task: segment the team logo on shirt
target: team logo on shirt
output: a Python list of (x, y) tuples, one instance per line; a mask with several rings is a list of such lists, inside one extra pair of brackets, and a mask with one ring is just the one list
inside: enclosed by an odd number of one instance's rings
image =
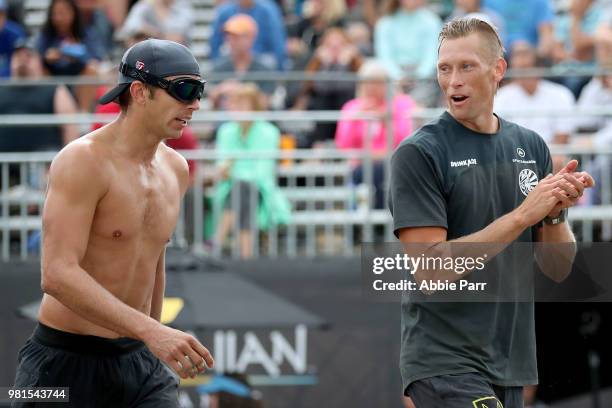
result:
[(517, 154), (520, 158), (524, 158), (525, 156), (525, 151), (521, 148), (520, 147), (516, 149)]
[(536, 174), (533, 170), (529, 169), (523, 169), (519, 174), (518, 181), (521, 192), (526, 196), (535, 188), (538, 183), (538, 178)]

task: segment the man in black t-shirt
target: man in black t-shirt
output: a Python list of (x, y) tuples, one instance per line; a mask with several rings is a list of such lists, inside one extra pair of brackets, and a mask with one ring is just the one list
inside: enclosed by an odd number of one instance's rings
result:
[[(4, 87), (0, 93), (0, 113), (5, 114), (73, 114), (78, 112), (76, 102), (65, 86), (41, 85), (17, 85), (8, 87)], [(61, 126), (0, 126), (0, 152), (57, 151), (79, 136), (78, 126), (68, 124)], [(11, 79), (18, 80), (40, 80), (43, 74), (40, 56), (30, 40), (24, 39), (17, 42), (11, 63)]]
[[(498, 35), (490, 25), (478, 19), (459, 19), (447, 23), (441, 32), (437, 70), (439, 84), (447, 100), (448, 110), (402, 143), (394, 153), (391, 165), (390, 206), (394, 221), (394, 232), (403, 244), (429, 243), (433, 249), (447, 242), (508, 245), (513, 242), (552, 242), (575, 243), (575, 239), (565, 219), (567, 209), (575, 204), (585, 189), (594, 186), (590, 174), (576, 171), (578, 163), (572, 160), (558, 173), (553, 176), (550, 154), (546, 144), (536, 133), (504, 120), (493, 113), (493, 98), (507, 67)], [(411, 397), (417, 408), (522, 408), (522, 386), (537, 383), (533, 302), (468, 303), (412, 302), (406, 295), (402, 304), (402, 337), (400, 363), (404, 392)], [(570, 271), (576, 247), (571, 244), (536, 252), (536, 261), (545, 274), (558, 281), (564, 279)]]

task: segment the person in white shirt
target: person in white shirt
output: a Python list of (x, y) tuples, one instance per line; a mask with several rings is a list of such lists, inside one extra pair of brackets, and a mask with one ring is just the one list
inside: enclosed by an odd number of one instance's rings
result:
[[(522, 115), (519, 113), (513, 114), (512, 111), (530, 112), (538, 110), (549, 109), (553, 107), (560, 110), (567, 110), (575, 107), (575, 99), (570, 90), (563, 86), (537, 77), (524, 77), (514, 79), (511, 83), (500, 88), (495, 98), (494, 109), (505, 117), (521, 125), (538, 133), (549, 144), (561, 144), (568, 143), (570, 135), (574, 130), (574, 120), (570, 117), (562, 117), (549, 115), (535, 116), (531, 114)], [(512, 69), (528, 69), (537, 67), (537, 50), (525, 41), (517, 41), (512, 45), (510, 64)]]
[[(588, 84), (583, 89), (578, 100), (577, 104), (580, 109), (598, 108), (612, 105), (612, 75), (603, 75), (599, 76), (594, 76)], [(576, 122), (576, 127), (587, 129), (590, 131), (596, 131), (595, 142), (601, 134), (607, 134), (612, 127), (612, 120), (605, 116), (581, 115), (580, 119)], [(604, 69), (608, 69), (612, 68), (612, 30), (610, 36), (603, 35), (597, 38), (595, 50), (598, 68)]]

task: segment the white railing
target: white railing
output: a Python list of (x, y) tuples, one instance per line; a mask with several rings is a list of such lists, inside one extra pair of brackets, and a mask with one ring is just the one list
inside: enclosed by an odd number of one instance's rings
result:
[[(291, 221), (285, 225), (274, 225), (267, 231), (253, 229), (251, 239), (253, 254), (260, 256), (316, 256), (330, 254), (353, 255), (359, 248), (359, 243), (394, 239), (389, 210), (373, 208), (373, 161), (367, 149), (350, 151), (324, 150), (297, 150), (257, 154), (256, 159), (273, 159), (278, 161), (277, 176), (282, 192), (293, 206)], [(0, 153), (0, 254), (3, 259), (14, 257), (26, 258), (36, 253), (37, 236), (40, 230), (40, 211), (44, 197), (46, 170), (55, 153)], [(209, 203), (217, 181), (208, 178), (218, 159), (217, 153), (209, 150), (182, 151), (187, 158), (198, 163), (193, 185), (188, 193), (174, 237), (174, 245), (189, 247), (195, 251), (208, 251), (221, 256), (224, 252), (222, 246), (205, 230), (210, 209)], [(552, 152), (579, 158), (583, 168), (598, 172), (598, 188), (593, 205), (575, 208), (570, 213), (570, 219), (579, 238), (584, 241), (612, 238), (612, 202), (610, 164), (611, 149), (595, 149), (591, 147), (557, 146), (552, 148)], [(340, 117), (340, 111), (307, 111), (211, 112), (204, 109), (193, 115), (193, 125), (234, 120), (263, 119), (280, 123), (303, 122), (336, 122)], [(105, 123), (114, 119), (115, 115), (78, 114), (74, 115), (5, 115), (0, 112), (0, 126), (47, 126), (52, 125)], [(252, 73), (240, 80), (272, 80), (278, 82), (311, 80), (358, 81), (357, 75), (348, 74), (308, 74), (297, 72), (279, 73)], [(514, 116), (550, 116), (555, 117), (612, 116), (612, 106), (600, 108), (563, 110), (547, 107), (536, 110), (514, 110), (506, 112)], [(107, 83), (105, 79), (76, 77), (62, 78), (45, 78), (34, 81), (0, 81), (0, 87), (17, 85)], [(393, 115), (388, 111), (381, 114), (365, 114), (352, 119), (385, 120), (388, 146), (393, 142)], [(423, 108), (410, 113), (417, 124), (438, 116), (442, 108)], [(357, 160), (361, 161), (364, 169), (364, 186), (357, 188), (351, 185), (352, 165)], [(512, 73), (508, 76), (553, 75), (560, 73), (538, 69)], [(238, 240), (233, 239), (228, 251), (230, 256), (239, 256)], [(235, 74), (215, 74), (206, 79), (219, 81), (232, 78)], [(396, 89), (389, 82), (387, 97), (390, 102)], [(241, 199), (234, 198), (231, 211), (238, 212)], [(258, 197), (250, 195), (248, 208), (254, 208)], [(238, 236), (238, 228), (235, 224), (232, 235)], [(283, 165), (288, 160), (292, 165)]]
[[(280, 190), (292, 205), (291, 221), (284, 225), (273, 225), (265, 232), (256, 225), (249, 231), (253, 256), (276, 257), (311, 257), (329, 255), (356, 255), (361, 242), (393, 241), (391, 218), (387, 209), (374, 209), (372, 203), (373, 184), (372, 180), (373, 162), (368, 154), (362, 150), (339, 151), (331, 150), (298, 150), (274, 152), (254, 152), (223, 157), (237, 159), (278, 160), (277, 175)], [(1, 153), (0, 158), (0, 225), (1, 237), (0, 250), (2, 259), (37, 257), (37, 240), (41, 225), (40, 211), (44, 198), (45, 172), (55, 153)], [(173, 239), (173, 245), (190, 248), (194, 251), (234, 257), (240, 256), (239, 237), (240, 226), (234, 222), (227, 247), (215, 241), (214, 231), (210, 232), (211, 201), (218, 182), (210, 178), (219, 158), (217, 152), (210, 150), (181, 151), (187, 159), (197, 163), (193, 184), (187, 195)], [(577, 207), (570, 211), (570, 220), (579, 239), (583, 241), (610, 239), (612, 235), (611, 167), (608, 160), (600, 160), (612, 156), (612, 149), (594, 151), (583, 148), (566, 147), (553, 147), (553, 153), (579, 158), (583, 167), (597, 169), (599, 186), (597, 204)], [(248, 197), (236, 197), (230, 201), (230, 210), (237, 215), (245, 201), (249, 202), (248, 208), (254, 211), (260, 197), (251, 193)], [(361, 160), (364, 167), (364, 186), (357, 188), (351, 185), (352, 165), (355, 160)]]

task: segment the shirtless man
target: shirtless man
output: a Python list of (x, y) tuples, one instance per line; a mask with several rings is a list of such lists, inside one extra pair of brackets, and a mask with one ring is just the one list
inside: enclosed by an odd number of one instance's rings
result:
[(183, 378), (192, 377), (214, 364), (211, 354), (195, 337), (163, 325), (160, 321), (165, 284), (164, 253), (178, 218), (180, 201), (190, 182), (186, 160), (162, 143), (163, 139), (178, 138), (198, 105), (204, 88), (197, 62), (190, 51), (180, 44), (163, 40), (148, 40), (136, 44), (124, 54), (120, 68), (119, 84), (100, 99), (101, 104), (118, 100), (123, 112), (114, 122), (71, 143), (58, 154), (51, 166), (43, 219), (42, 287), (44, 294), (36, 329), (19, 354), (15, 387), (69, 387), (70, 405), (77, 407), (178, 407), (177, 395), (178, 379), (166, 366), (170, 367)]

